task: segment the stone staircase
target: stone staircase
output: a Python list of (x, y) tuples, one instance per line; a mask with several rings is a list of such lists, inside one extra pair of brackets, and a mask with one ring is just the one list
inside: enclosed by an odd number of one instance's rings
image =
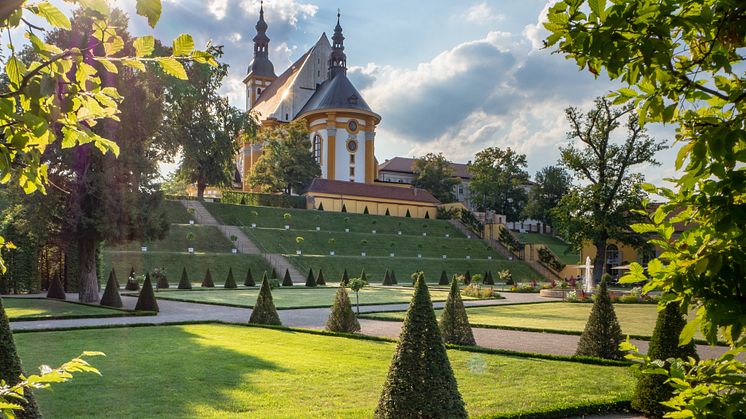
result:
[(235, 247), (239, 253), (262, 256), (277, 273), (281, 279), (287, 269), (294, 283), (305, 283), (305, 276), (299, 272), (295, 268), (283, 255), (279, 254), (265, 253), (237, 226), (225, 225), (221, 224), (204, 206), (200, 201), (192, 200), (180, 200), (179, 202), (188, 210), (192, 210), (195, 222), (199, 224), (216, 226), (227, 239), (236, 238), (233, 242)]

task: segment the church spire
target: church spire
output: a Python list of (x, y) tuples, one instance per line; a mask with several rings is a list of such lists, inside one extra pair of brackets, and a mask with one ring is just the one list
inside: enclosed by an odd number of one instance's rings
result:
[(255, 26), (256, 31), (256, 35), (253, 39), (254, 45), (254, 58), (248, 72), (257, 76), (269, 77), (276, 78), (273, 65), (269, 59), (268, 54), (268, 45), (270, 40), (266, 34), (268, 26), (264, 18), (263, 1), (261, 1), (259, 19)]
[(341, 14), (338, 9), (337, 18), (337, 22), (332, 39), (333, 42), (329, 65), (329, 79), (333, 79), (338, 73), (346, 74), (347, 67), (346, 66), (346, 56), (344, 52), (344, 37), (342, 33), (342, 28), (340, 24), (340, 18)]

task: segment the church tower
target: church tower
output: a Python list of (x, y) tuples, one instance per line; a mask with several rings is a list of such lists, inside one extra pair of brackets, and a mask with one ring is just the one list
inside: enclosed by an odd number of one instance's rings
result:
[(329, 80), (333, 79), (338, 74), (346, 74), (347, 69), (346, 64), (346, 56), (344, 52), (344, 37), (342, 33), (342, 28), (340, 24), (340, 18), (341, 14), (338, 10), (337, 18), (337, 22), (332, 39), (332, 51), (329, 62)]
[(247, 111), (251, 110), (260, 95), (277, 77), (274, 71), (274, 67), (269, 58), (268, 53), (269, 39), (266, 33), (268, 26), (264, 19), (263, 1), (260, 6), (260, 12), (259, 19), (255, 27), (256, 31), (256, 35), (253, 39), (254, 45), (254, 57), (248, 69), (247, 74), (243, 81), (246, 87), (246, 105)]

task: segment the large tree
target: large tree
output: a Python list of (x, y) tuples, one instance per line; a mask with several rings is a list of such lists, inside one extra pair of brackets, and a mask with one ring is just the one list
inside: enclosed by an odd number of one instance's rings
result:
[(274, 128), (262, 129), (257, 136), (255, 141), (262, 145), (263, 154), (253, 168), (249, 180), (250, 185), (266, 192), (300, 193), (307, 189), (313, 179), (322, 175), (320, 165), (313, 156), (308, 129), (305, 120), (298, 120)]
[(551, 210), (557, 206), (560, 200), (569, 190), (572, 183), (572, 177), (564, 168), (556, 166), (547, 166), (536, 173), (534, 182), (529, 193), (528, 203), (523, 212), (523, 217), (535, 219), (549, 225), (553, 225)]
[(460, 183), (461, 179), (457, 176), (451, 164), (442, 154), (429, 153), (424, 156), (416, 159), (413, 166), (414, 175), (413, 186), (424, 189), (432, 193), (437, 199), (443, 203), (455, 202), (454, 187)]
[[(251, 135), (255, 128), (254, 120), (247, 114), (230, 105), (227, 97), (221, 96), (218, 92), (228, 72), (228, 64), (222, 63), (215, 67), (200, 63), (190, 63), (186, 70), (189, 81), (173, 80), (166, 90), (166, 124), (163, 131), (163, 137), (180, 153), (177, 177), (197, 186), (197, 197), (202, 198), (207, 186), (226, 186), (232, 183), (235, 172), (235, 159), (240, 145), (247, 135)], [(208, 50), (217, 58), (222, 57), (222, 47), (213, 47)]]
[(526, 170), (527, 164), (526, 155), (517, 153), (509, 148), (503, 149), (496, 147), (491, 147), (477, 153), (474, 162), (469, 165), (469, 169), (473, 176), (470, 185), (473, 201), (481, 210), (492, 210), (499, 214), (505, 215), (508, 221), (518, 221), (527, 200), (527, 194), (524, 188), (529, 182), (529, 176)]
[[(599, 281), (604, 272), (607, 244), (610, 239), (639, 248), (645, 244), (645, 237), (632, 230), (630, 226), (641, 219), (635, 211), (641, 209), (644, 193), (640, 187), (644, 177), (634, 170), (643, 165), (659, 165), (654, 157), (657, 152), (664, 149), (665, 145), (649, 137), (639, 123), (637, 114), (633, 112), (631, 107), (614, 107), (606, 98), (597, 98), (593, 109), (585, 113), (574, 107), (566, 108), (566, 115), (571, 128), (567, 134), (571, 144), (561, 148), (560, 163), (581, 180), (581, 186), (573, 187), (560, 201), (558, 206), (552, 212), (556, 226), (561, 235), (577, 248), (581, 248), (588, 241), (596, 247), (596, 255), (593, 261), (593, 274), (595, 281)], [(623, 123), (627, 138), (621, 144), (613, 139), (613, 134)]]

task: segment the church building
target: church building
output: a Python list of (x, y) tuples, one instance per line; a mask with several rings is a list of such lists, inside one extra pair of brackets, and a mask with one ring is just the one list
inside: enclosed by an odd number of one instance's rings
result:
[[(262, 4), (254, 38), (254, 56), (243, 82), (246, 87), (246, 107), (260, 121), (260, 129), (274, 127), (297, 120), (305, 120), (309, 129), (312, 151), (321, 168), (321, 177), (314, 180), (306, 194), (315, 209), (398, 216), (425, 217), (434, 218), (439, 202), (429, 192), (406, 185), (390, 186), (378, 181), (378, 164), (375, 155), (376, 126), (381, 122), (381, 116), (372, 110), (347, 76), (347, 60), (339, 12), (331, 43), (324, 32), (313, 46), (278, 76), (269, 57), (269, 38)], [(262, 155), (262, 144), (244, 144), (240, 150), (237, 163), (243, 191), (251, 191), (248, 181), (252, 168)]]

